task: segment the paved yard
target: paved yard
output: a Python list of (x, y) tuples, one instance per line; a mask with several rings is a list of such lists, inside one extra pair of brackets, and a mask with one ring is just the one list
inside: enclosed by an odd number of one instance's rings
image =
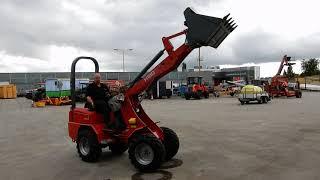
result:
[(169, 127), (176, 131), (180, 139), (181, 146), (174, 162), (168, 162), (179, 167), (167, 168), (165, 164), (160, 173), (148, 174), (138, 174), (128, 159), (127, 153), (121, 156), (113, 156), (107, 149), (98, 163), (86, 163), (81, 161), (76, 152), (75, 146), (67, 135), (68, 106), (59, 107), (31, 108), (30, 101), (23, 98), (19, 98), (15, 100), (0, 100), (0, 179), (49, 180), (77, 180), (90, 179), (107, 180), (137, 179), (141, 177), (145, 179), (157, 179), (164, 175), (170, 179), (217, 179), (239, 180), (246, 179), (285, 180), (320, 179), (320, 93), (313, 93), (305, 92), (302, 99), (290, 98), (274, 99), (270, 104), (251, 104), (241, 106), (236, 98), (215, 98), (187, 101), (180, 98), (176, 98), (150, 101), (146, 99), (143, 103), (148, 114), (156, 121), (161, 121), (161, 125)]

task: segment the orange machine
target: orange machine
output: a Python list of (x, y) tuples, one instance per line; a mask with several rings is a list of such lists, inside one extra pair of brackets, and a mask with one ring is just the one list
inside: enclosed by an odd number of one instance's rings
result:
[(295, 97), (300, 98), (302, 97), (302, 93), (301, 91), (299, 82), (295, 83), (289, 83), (289, 81), (287, 77), (283, 75), (281, 75), (282, 69), (283, 71), (284, 66), (288, 66), (288, 68), (292, 68), (292, 64), (293, 65), (296, 63), (291, 63), (291, 57), (289, 57), (286, 55), (285, 55), (282, 60), (277, 73), (272, 79), (271, 82), (271, 84), (266, 87), (267, 92), (273, 97), (285, 96), (288, 97), (297, 96)]
[(201, 99), (201, 97), (208, 98), (209, 96), (209, 91), (207, 87), (202, 83), (202, 77), (200, 76), (196, 77), (188, 77), (188, 86), (187, 90), (184, 94), (184, 95), (187, 101), (188, 100), (191, 98), (197, 99)]

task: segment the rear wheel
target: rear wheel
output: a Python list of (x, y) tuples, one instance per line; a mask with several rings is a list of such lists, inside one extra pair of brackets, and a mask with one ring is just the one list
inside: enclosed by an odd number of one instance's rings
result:
[(257, 103), (262, 104), (262, 100), (261, 99), (257, 101), (259, 102)]
[(246, 103), (244, 101), (240, 101), (241, 105), (244, 105)]
[(79, 154), (83, 161), (90, 162), (94, 162), (98, 160), (100, 156), (102, 151), (95, 134), (92, 130), (86, 129), (84, 129), (79, 131), (77, 141), (77, 150)]
[(142, 134), (134, 137), (131, 140), (129, 148), (129, 157), (131, 161), (132, 164), (138, 169), (142, 171), (150, 171), (158, 169), (164, 160), (165, 156), (165, 148), (161, 141), (157, 138), (152, 135), (148, 134), (144, 134), (143, 136)]
[(166, 151), (165, 161), (167, 161), (171, 159), (175, 156), (178, 151), (179, 147), (179, 139), (177, 135), (174, 131), (169, 128), (165, 127), (161, 127), (161, 128), (163, 131), (164, 135), (164, 139), (163, 143)]

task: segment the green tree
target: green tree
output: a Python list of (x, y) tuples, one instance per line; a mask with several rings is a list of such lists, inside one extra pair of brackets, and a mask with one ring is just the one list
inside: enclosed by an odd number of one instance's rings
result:
[(295, 77), (295, 73), (294, 73), (291, 65), (290, 65), (287, 70), (286, 75), (287, 78), (291, 79)]
[(319, 60), (314, 58), (307, 60), (303, 60), (301, 65), (302, 71), (302, 75), (306, 76), (310, 76), (319, 74)]
[(287, 76), (287, 74), (286, 70), (284, 70), (283, 75), (284, 76), (288, 77)]

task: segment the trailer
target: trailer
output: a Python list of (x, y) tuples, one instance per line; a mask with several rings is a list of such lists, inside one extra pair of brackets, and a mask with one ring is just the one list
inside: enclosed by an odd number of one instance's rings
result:
[(170, 98), (172, 96), (173, 92), (173, 81), (157, 81), (150, 87), (149, 92), (149, 97), (151, 98), (162, 99), (163, 97)]
[(251, 85), (247, 85), (242, 88), (240, 93), (238, 97), (239, 100), (241, 104), (242, 105), (246, 103), (248, 104), (251, 101), (256, 101), (260, 104), (263, 103), (267, 103), (271, 100), (269, 95), (268, 93), (264, 91), (258, 86)]

